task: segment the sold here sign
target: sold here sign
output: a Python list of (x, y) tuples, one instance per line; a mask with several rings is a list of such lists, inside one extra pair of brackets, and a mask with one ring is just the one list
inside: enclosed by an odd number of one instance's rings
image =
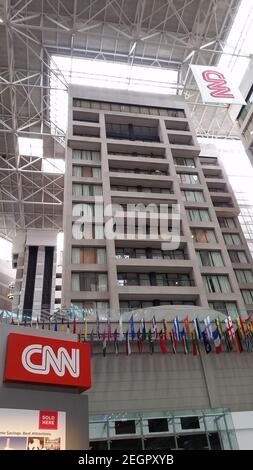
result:
[(189, 65), (192, 71), (202, 97), (203, 103), (215, 103), (234, 104), (238, 104), (242, 105), (246, 103), (242, 95), (237, 86), (236, 87), (231, 79), (231, 72), (225, 70), (218, 67), (209, 66), (193, 65)]
[(80, 392), (91, 388), (90, 355), (90, 346), (86, 344), (42, 337), (12, 333), (8, 335), (7, 344), (4, 377), (4, 382), (15, 382), (32, 383), (48, 385), (54, 385), (79, 388)]

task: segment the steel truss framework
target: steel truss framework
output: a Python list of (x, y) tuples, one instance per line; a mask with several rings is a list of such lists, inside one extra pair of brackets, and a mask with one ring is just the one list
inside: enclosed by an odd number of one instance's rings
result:
[(235, 136), (238, 132), (229, 117), (225, 106), (208, 107), (203, 105), (189, 69), (189, 63), (215, 65), (223, 51), (225, 41), (238, 7), (240, 0), (52, 0), (0, 0), (0, 209), (0, 232), (11, 239), (16, 229), (35, 228), (62, 228), (62, 215), (64, 176), (59, 172), (52, 174), (43, 172), (42, 159), (20, 155), (17, 142), (18, 136), (43, 138), (44, 157), (54, 158), (57, 168), (57, 159), (64, 158), (64, 132), (50, 121), (50, 77), (53, 73), (60, 80), (62, 89), (67, 90), (68, 84), (60, 70), (51, 66), (51, 53), (106, 61), (110, 61), (164, 68), (178, 69), (177, 93), (185, 93), (198, 134), (205, 136)]

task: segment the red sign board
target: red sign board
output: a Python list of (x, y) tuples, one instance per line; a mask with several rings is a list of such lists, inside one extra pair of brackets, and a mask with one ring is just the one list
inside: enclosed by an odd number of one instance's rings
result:
[(39, 414), (39, 429), (46, 429), (57, 430), (58, 426), (58, 412), (52, 411), (40, 411)]
[(71, 341), (66, 341), (50, 338), (11, 333), (9, 333), (7, 341), (6, 358), (5, 363), (4, 382), (19, 382), (61, 386), (78, 388), (82, 391), (91, 388), (90, 355), (90, 345)]

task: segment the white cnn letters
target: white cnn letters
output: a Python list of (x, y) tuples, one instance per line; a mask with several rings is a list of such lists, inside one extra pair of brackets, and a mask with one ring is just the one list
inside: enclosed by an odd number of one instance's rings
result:
[[(71, 356), (68, 352), (64, 347), (58, 347), (57, 356), (50, 346), (44, 346), (40, 344), (33, 344), (28, 346), (23, 350), (22, 355), (22, 364), (25, 369), (31, 373), (34, 374), (46, 375), (50, 373), (50, 369), (52, 368), (56, 375), (60, 377), (64, 377), (66, 368), (70, 374), (74, 378), (79, 377), (80, 373), (80, 363), (79, 350), (74, 348), (71, 349)], [(40, 355), (40, 359), (35, 361), (34, 355)]]

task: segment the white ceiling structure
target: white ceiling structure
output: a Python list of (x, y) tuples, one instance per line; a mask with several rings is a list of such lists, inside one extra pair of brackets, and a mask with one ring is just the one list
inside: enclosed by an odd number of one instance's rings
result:
[[(225, 105), (207, 107), (203, 104), (189, 68), (189, 64), (216, 65), (224, 51), (225, 43), (241, 0), (25, 0), (0, 0), (0, 233), (11, 239), (17, 229), (34, 228), (62, 228), (62, 215), (64, 176), (58, 168), (57, 162), (64, 157), (64, 132), (50, 121), (50, 77), (57, 75), (63, 90), (67, 90), (68, 84), (61, 71), (52, 66), (51, 56), (56, 54), (90, 59), (177, 70), (178, 74), (177, 93), (184, 94), (189, 105), (198, 134), (202, 136), (237, 136), (237, 129), (230, 119)], [(18, 143), (20, 137), (43, 139), (43, 156), (21, 155)], [(49, 172), (42, 167), (44, 158), (54, 159), (54, 172)]]

